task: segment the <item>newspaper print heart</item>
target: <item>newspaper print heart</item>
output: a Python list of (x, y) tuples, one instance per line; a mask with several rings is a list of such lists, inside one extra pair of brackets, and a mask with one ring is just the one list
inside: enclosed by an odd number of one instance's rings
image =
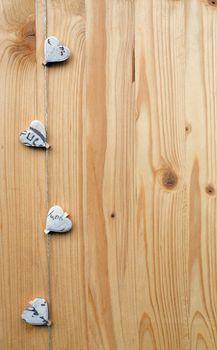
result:
[(55, 232), (62, 233), (70, 231), (72, 227), (72, 221), (66, 217), (69, 215), (63, 211), (63, 209), (59, 206), (53, 206), (49, 211), (47, 217), (46, 228), (44, 232), (47, 234), (51, 232)]
[(51, 36), (47, 38), (44, 43), (44, 54), (45, 60), (44, 64), (57, 62), (61, 62), (67, 60), (70, 56), (70, 49), (65, 46), (55, 37), (53, 36)]
[(44, 298), (39, 297), (34, 299), (34, 300), (29, 302), (30, 306), (26, 308), (23, 312), (21, 316), (22, 320), (31, 325), (40, 326), (48, 326), (52, 325), (48, 318), (48, 304)]
[(25, 145), (25, 146), (41, 148), (48, 148), (50, 147), (48, 143), (47, 142), (47, 138), (46, 131), (44, 126), (41, 122), (37, 120), (33, 120), (30, 125), (28, 129), (24, 130), (20, 135), (20, 139), (21, 143)]

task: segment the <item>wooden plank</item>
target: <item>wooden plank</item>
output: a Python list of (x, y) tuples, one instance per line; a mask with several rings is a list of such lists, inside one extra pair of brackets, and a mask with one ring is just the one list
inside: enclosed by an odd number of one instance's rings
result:
[(86, 47), (87, 81), (87, 222), (88, 248), (88, 301), (89, 349), (138, 349), (138, 344), (135, 284), (135, 224), (134, 157), (134, 130), (135, 120), (134, 97), (134, 14), (135, 6), (133, 1), (101, 0), (103, 1), (86, 0)]
[(158, 0), (148, 1), (138, 0), (136, 4), (136, 41), (135, 45), (136, 55), (136, 99), (137, 119), (136, 134), (137, 148), (136, 152), (137, 166), (137, 242), (136, 267), (138, 324), (139, 334), (139, 349), (189, 349), (188, 308), (189, 295), (188, 280), (188, 248), (187, 211), (186, 168), (185, 105), (185, 9), (183, 1), (170, 1)]
[[(0, 118), (1, 122), (0, 139), (0, 298), (0, 349), (43, 349), (138, 350), (149, 349), (171, 350), (204, 349), (215, 350), (217, 346), (217, 299), (216, 234), (217, 184), (216, 117), (217, 103), (216, 82), (217, 78), (216, 59), (217, 7), (209, 0), (151, 0), (29, 0), (1, 0), (0, 47)], [(51, 329), (31, 327), (21, 321), (20, 315), (27, 302), (37, 296), (50, 297), (52, 325)], [(49, 140), (52, 147), (48, 152), (26, 148), (19, 143), (19, 133), (35, 117), (45, 122), (47, 109)], [(43, 232), (48, 207), (57, 204), (70, 213), (74, 223), (74, 230), (70, 234), (45, 236)], [(46, 29), (48, 35), (55, 35), (71, 48), (72, 56), (68, 62), (44, 68), (41, 63), (43, 59), (43, 42)]]
[(85, 39), (85, 6), (84, 1), (55, 1), (47, 0), (47, 35), (55, 35), (70, 48), (72, 56), (68, 62), (54, 65), (48, 68), (48, 126), (52, 149), (48, 156), (49, 182), (49, 206), (57, 204), (61, 206), (70, 214), (74, 224), (73, 232), (63, 235), (53, 235), (51, 239), (51, 296), (53, 327), (51, 336), (52, 340), (52, 349), (87, 349), (87, 338), (86, 293), (85, 252), (84, 214), (85, 210), (84, 175), (83, 165), (85, 157), (84, 121), (85, 117)]
[[(0, 35), (1, 39), (0, 52), (1, 59), (0, 64), (1, 79), (0, 84), (1, 88), (0, 117), (1, 121), (0, 192), (1, 229), (0, 238), (0, 296), (1, 300), (0, 323), (0, 349), (32, 349), (47, 348), (48, 338), (47, 328), (32, 327), (24, 323), (20, 318), (22, 310), (32, 298), (39, 296), (47, 297), (47, 269), (46, 246), (43, 232), (45, 208), (44, 194), (45, 190), (45, 154), (43, 150), (36, 150), (25, 147), (19, 143), (19, 133), (26, 128), (33, 118), (37, 118), (43, 121), (43, 116), (37, 106), (37, 97), (43, 83), (43, 69), (39, 70), (39, 61), (41, 67), (41, 50), (36, 40), (35, 1), (14, 0), (12, 1), (2, 1), (0, 9), (1, 17)], [(40, 29), (37, 36), (40, 40)]]
[(189, 188), (189, 227), (190, 231), (189, 244), (189, 329), (192, 349), (209, 349), (213, 350), (217, 348), (217, 311), (216, 307), (217, 293), (217, 269), (216, 265), (217, 247), (217, 240), (216, 235), (217, 231), (216, 198), (217, 191), (216, 187), (217, 177), (217, 153), (216, 134), (217, 130), (216, 119), (217, 106), (216, 89), (217, 70), (216, 65), (217, 49), (216, 44), (217, 22), (217, 8), (208, 5), (206, 1), (201, 2), (193, 1), (187, 7), (187, 23), (186, 48), (187, 52), (186, 69), (186, 110), (189, 129), (187, 140), (187, 149), (188, 153), (187, 172)]

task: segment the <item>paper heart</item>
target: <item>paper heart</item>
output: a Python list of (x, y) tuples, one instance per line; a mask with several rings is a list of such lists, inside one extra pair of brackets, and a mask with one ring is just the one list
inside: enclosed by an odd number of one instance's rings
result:
[(70, 52), (69, 48), (65, 47), (56, 37), (51, 36), (47, 38), (44, 43), (44, 50), (45, 64), (50, 63), (57, 62), (61, 62), (67, 60), (70, 56)]
[(50, 232), (57, 232), (62, 233), (70, 231), (72, 227), (72, 222), (71, 220), (67, 218), (68, 214), (64, 212), (62, 208), (58, 206), (53, 206), (49, 211), (47, 217), (46, 228), (44, 232), (47, 234)]
[(38, 297), (40, 298), (36, 298), (28, 304), (32, 305), (28, 307), (23, 311), (21, 318), (27, 323), (32, 325), (41, 326), (48, 326), (52, 325), (48, 318), (48, 304), (44, 298)]
[(36, 120), (35, 120), (33, 121), (32, 121), (28, 129), (24, 130), (20, 135), (20, 141), (25, 145), (31, 147), (36, 147), (41, 148), (41, 147), (45, 148), (49, 148), (49, 146), (47, 142), (46, 143), (47, 138), (46, 131), (44, 126), (40, 121)]

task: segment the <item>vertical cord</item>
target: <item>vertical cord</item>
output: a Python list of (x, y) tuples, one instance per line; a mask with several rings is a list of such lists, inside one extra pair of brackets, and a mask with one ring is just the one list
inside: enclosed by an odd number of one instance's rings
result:
[[(50, 306), (51, 296), (51, 236), (48, 234), (46, 238), (47, 240), (47, 261), (48, 267), (47, 265), (48, 277), (48, 302)], [(44, 65), (44, 78), (45, 82), (44, 87), (44, 104), (45, 124), (46, 132), (48, 132), (48, 72), (47, 67), (48, 66)], [(47, 149), (46, 148), (45, 155), (45, 200), (47, 212), (48, 212), (49, 208), (49, 183), (48, 154), (49, 150)], [(43, 25), (44, 41), (46, 40), (47, 34), (47, 0), (43, 0)], [(51, 327), (48, 327), (48, 350), (51, 350), (52, 346), (51, 335)]]

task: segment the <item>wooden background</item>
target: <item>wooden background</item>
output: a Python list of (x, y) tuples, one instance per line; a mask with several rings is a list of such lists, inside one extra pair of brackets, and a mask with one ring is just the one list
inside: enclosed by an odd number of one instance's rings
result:
[[(200, 0), (0, 0), (0, 336), (0, 349), (5, 350), (142, 350), (217, 349), (217, 85), (217, 1)], [(49, 298), (52, 328), (30, 327), (20, 320), (20, 314), (29, 301), (38, 296)], [(57, 203), (71, 214), (74, 224), (73, 234), (47, 236), (43, 233), (48, 208)], [(30, 149), (19, 144), (19, 134), (35, 118), (46, 124), (52, 148), (48, 151)], [(68, 62), (43, 68), (43, 41), (47, 34), (57, 36), (71, 49), (72, 57)]]

